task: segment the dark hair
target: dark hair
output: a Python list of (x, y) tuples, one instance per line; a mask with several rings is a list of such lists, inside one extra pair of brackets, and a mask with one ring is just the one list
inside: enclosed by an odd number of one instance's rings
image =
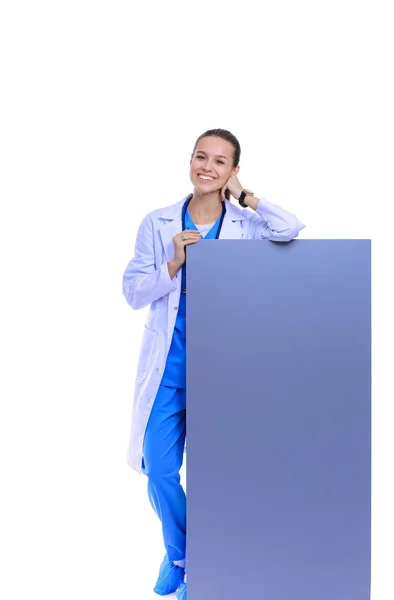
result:
[[(194, 155), (197, 145), (200, 140), (205, 137), (214, 136), (219, 137), (231, 143), (234, 149), (233, 156), (233, 167), (237, 167), (239, 163), (240, 159), (241, 149), (240, 144), (236, 137), (229, 131), (224, 129), (211, 129), (200, 135), (197, 140), (194, 146), (192, 155)], [(225, 190), (225, 196), (228, 201), (230, 197), (229, 190)]]

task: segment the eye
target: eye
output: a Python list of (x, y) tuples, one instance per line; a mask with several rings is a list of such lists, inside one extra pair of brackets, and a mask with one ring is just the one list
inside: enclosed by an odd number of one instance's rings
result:
[[(201, 159), (205, 159), (205, 157), (201, 155), (196, 155), (196, 158)], [(217, 162), (221, 164), (224, 164), (224, 161), (218, 159)]]

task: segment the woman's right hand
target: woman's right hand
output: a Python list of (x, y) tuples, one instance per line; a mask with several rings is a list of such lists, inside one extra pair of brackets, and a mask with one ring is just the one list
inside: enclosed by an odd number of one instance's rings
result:
[(177, 265), (179, 265), (179, 269), (185, 262), (186, 258), (185, 247), (188, 245), (195, 243), (201, 239), (201, 234), (196, 230), (184, 230), (178, 234), (173, 237), (174, 248), (175, 250), (174, 260)]
[(173, 240), (175, 252), (174, 259), (168, 263), (168, 268), (169, 274), (172, 279), (180, 269), (185, 262), (186, 258), (185, 248), (187, 245), (196, 243), (201, 238), (201, 234), (196, 230), (184, 230), (178, 234), (173, 237)]

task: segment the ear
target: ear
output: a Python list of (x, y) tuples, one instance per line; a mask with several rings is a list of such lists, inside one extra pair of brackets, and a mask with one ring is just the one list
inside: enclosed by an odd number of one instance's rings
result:
[(234, 170), (234, 174), (237, 175), (240, 169), (240, 168), (239, 164)]

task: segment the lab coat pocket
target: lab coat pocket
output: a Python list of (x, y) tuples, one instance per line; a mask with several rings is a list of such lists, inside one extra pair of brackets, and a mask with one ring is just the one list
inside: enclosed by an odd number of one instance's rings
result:
[(137, 374), (137, 378), (140, 382), (146, 378), (149, 368), (153, 351), (155, 346), (157, 336), (157, 332), (149, 328), (145, 324), (145, 327), (142, 339), (141, 344)]

